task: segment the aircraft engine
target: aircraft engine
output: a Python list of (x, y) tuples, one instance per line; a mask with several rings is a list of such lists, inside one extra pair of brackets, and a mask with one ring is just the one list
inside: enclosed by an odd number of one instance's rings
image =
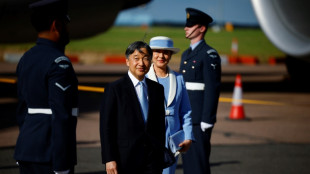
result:
[(298, 0), (294, 1), (290, 0), (252, 0), (252, 4), (258, 20), (260, 25), (262, 29), (266, 35), (274, 45), (282, 51), (287, 54), (287, 60), (286, 62), (288, 71), (293, 79), (300, 79), (304, 77), (309, 77), (310, 73), (310, 21), (309, 23), (310, 15), (309, 9), (310, 5), (310, 0)]

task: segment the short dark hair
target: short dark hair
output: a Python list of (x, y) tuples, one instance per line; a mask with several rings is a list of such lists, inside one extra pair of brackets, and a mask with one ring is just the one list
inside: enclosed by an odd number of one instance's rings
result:
[(146, 42), (140, 41), (136, 41), (132, 43), (131, 43), (126, 50), (125, 54), (127, 59), (128, 59), (131, 54), (135, 52), (135, 50), (137, 50), (141, 53), (142, 53), (141, 48), (146, 48), (146, 49), (150, 56), (151, 59), (153, 54), (151, 47), (150, 49), (150, 47)]

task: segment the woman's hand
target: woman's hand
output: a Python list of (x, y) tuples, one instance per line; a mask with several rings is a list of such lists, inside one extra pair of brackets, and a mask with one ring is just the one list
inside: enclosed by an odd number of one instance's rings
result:
[(179, 144), (179, 147), (183, 147), (179, 150), (179, 152), (183, 152), (183, 153), (187, 151), (190, 147), (192, 143), (192, 140), (184, 140), (183, 142)]

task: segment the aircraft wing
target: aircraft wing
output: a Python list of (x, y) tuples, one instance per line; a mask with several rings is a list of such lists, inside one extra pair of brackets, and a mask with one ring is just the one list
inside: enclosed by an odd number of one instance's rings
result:
[[(119, 11), (144, 4), (149, 2), (151, 0), (69, 0), (69, 13), (71, 20), (69, 27), (71, 39), (78, 39), (93, 36), (99, 33), (105, 32), (109, 28), (113, 25)], [(15, 43), (30, 42), (35, 41), (36, 37), (36, 33), (31, 25), (30, 20), (30, 10), (28, 7), (29, 4), (35, 2), (34, 0), (0, 0), (0, 43)]]

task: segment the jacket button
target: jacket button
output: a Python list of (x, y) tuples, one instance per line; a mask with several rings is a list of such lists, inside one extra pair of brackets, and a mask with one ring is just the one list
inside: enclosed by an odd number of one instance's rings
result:
[(184, 64), (187, 64), (187, 61), (184, 61)]
[(186, 73), (186, 70), (184, 70), (181, 72)]
[(193, 69), (196, 67), (192, 66), (192, 70)]

